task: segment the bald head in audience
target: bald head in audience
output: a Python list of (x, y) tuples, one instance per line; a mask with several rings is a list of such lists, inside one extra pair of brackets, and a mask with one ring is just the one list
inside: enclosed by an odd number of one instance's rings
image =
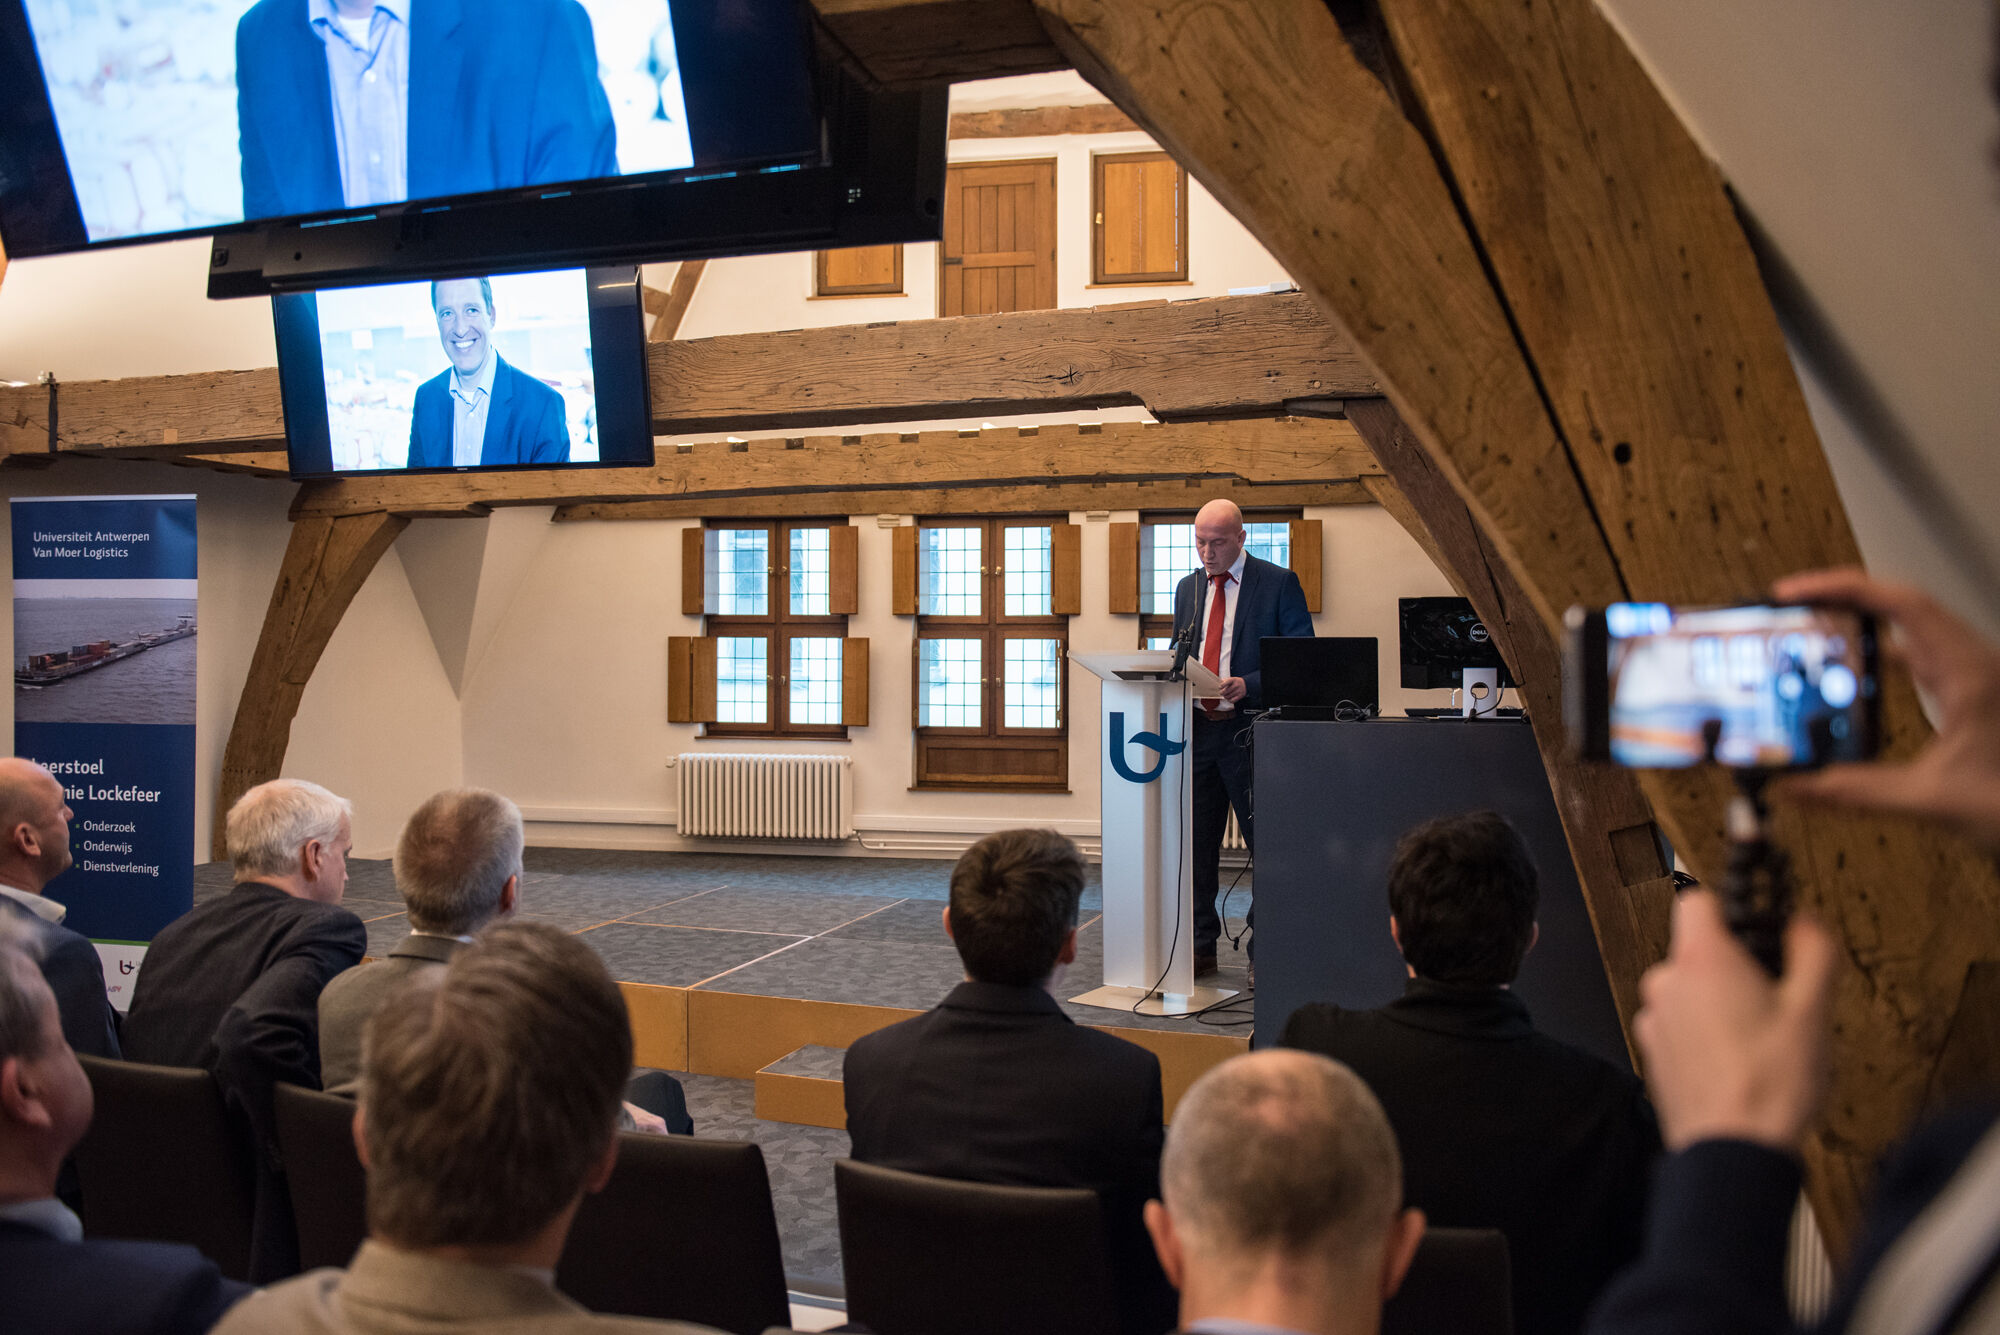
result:
[(1168, 1134), (1161, 1167), (1162, 1201), (1149, 1202), (1145, 1218), (1166, 1273), (1181, 1293), (1181, 1327), (1193, 1332), (1209, 1321), (1247, 1322), (1316, 1335), (1370, 1335), (1379, 1328), (1381, 1304), (1397, 1290), (1424, 1230), (1423, 1214), (1402, 1208), (1401, 1166), (1394, 1136), (1373, 1094), (1347, 1067), (1313, 1054), (1274, 1049), (1233, 1058), (1209, 1071), (1183, 1096)]
[(21, 757), (0, 758), (0, 883), (35, 895), (71, 865), (69, 822), (72, 816), (61, 783), (39, 764)]

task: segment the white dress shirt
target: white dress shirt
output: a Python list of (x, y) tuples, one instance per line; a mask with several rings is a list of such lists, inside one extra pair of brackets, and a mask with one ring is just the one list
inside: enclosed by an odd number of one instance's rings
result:
[[(1224, 612), (1217, 675), (1226, 680), (1232, 675), (1232, 647), (1236, 614), (1248, 552), (1246, 547), (1238, 556), (1228, 571), (1229, 578), (1224, 585)], [(1204, 585), (1199, 604), (1194, 656), (1201, 661), (1202, 650), (1207, 641), (1208, 619), (1214, 596), (1214, 580), (1203, 568)], [(1233, 712), (1235, 705), (1227, 701), (1219, 701), (1209, 706), (1211, 713)]]
[(38, 918), (52, 924), (60, 924), (66, 915), (66, 907), (41, 895), (28, 892), (0, 883), (0, 895), (16, 902)]
[(497, 373), (498, 355), (489, 342), (487, 359), (469, 385), (463, 382), (454, 368), (450, 374), (449, 389), (454, 401), (454, 419), (452, 464), (460, 467), (478, 465), (481, 461), (492, 386)]
[(35, 1229), (60, 1242), (76, 1243), (83, 1239), (83, 1229), (79, 1218), (59, 1200), (52, 1198), (41, 1198), (0, 1206), (0, 1220)]

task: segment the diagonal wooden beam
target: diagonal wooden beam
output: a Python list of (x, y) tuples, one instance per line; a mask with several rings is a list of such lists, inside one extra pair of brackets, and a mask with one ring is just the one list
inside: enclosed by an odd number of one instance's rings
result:
[(246, 791), (281, 774), (293, 719), (316, 664), (347, 609), (379, 559), (409, 522), (406, 517), (380, 514), (307, 519), (294, 524), (225, 748), (211, 850), (217, 860), (226, 857), (224, 816)]
[[(708, 260), (686, 260), (679, 264), (669, 290), (663, 295), (650, 288), (645, 291), (646, 309), (656, 317), (648, 333), (648, 343), (668, 342), (676, 338), (707, 266)], [(655, 296), (661, 297), (656, 306)]]
[[(1294, 400), (1366, 396), (1378, 392), (1373, 374), (1304, 295), (1283, 293), (1125, 307), (1016, 313), (670, 341), (648, 347), (656, 433), (662, 434), (829, 427), (851, 423), (932, 420), (1142, 404), (1160, 418), (1272, 416)], [(285, 445), (277, 372), (269, 368), (64, 384), (59, 391), (62, 452), (141, 458), (280, 450)], [(47, 390), (30, 386), (0, 390), (0, 455), (47, 456)]]
[(686, 508), (675, 513), (734, 513), (783, 509), (789, 513), (879, 513), (883, 493), (931, 493), (934, 505), (970, 489), (1135, 489), (1242, 484), (1245, 491), (1321, 487), (1381, 471), (1350, 423), (1341, 420), (1279, 419), (1216, 423), (1063, 425), (1035, 428), (716, 441), (661, 447), (651, 469), (598, 469), (352, 478), (306, 485), (293, 506), (296, 517), (386, 512), (408, 514), (481, 513), (493, 506), (563, 503), (599, 505), (665, 499)]

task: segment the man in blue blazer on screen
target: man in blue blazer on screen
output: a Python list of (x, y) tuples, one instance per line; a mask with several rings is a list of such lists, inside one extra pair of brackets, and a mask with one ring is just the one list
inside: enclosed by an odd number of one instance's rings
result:
[(481, 277), (432, 282), (431, 298), (441, 343), (452, 366), (419, 386), (415, 396), (407, 468), (429, 468), (556, 463), (568, 462), (571, 443), (561, 394), (502, 359), (490, 341), (495, 315), (490, 279)]
[(1243, 837), (1254, 853), (1251, 789), (1252, 766), (1250, 713), (1262, 708), (1260, 642), (1263, 637), (1310, 637), (1315, 633), (1300, 581), (1293, 571), (1248, 554), (1241, 510), (1230, 500), (1216, 499), (1203, 506), (1195, 518), (1195, 544), (1202, 568), (1189, 574), (1177, 585), (1174, 607), (1174, 639), (1189, 635), (1193, 656), (1223, 679), (1221, 698), (1197, 700), (1192, 721), (1192, 883), (1195, 968), (1198, 975), (1215, 971), (1222, 923), (1217, 904), (1220, 853), (1230, 807), (1234, 807)]
[(261, 0), (240, 19), (236, 33), (236, 70), (244, 218), (253, 220), (616, 175), (616, 130), (601, 83), (589, 17), (574, 0)]

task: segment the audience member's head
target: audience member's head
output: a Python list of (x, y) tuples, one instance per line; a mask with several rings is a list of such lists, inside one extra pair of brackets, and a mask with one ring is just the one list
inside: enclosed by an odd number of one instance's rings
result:
[(61, 1029), (56, 1001), (36, 962), (37, 940), (23, 925), (0, 918), (0, 1205), (53, 1196), (59, 1167), (87, 1129), (94, 1109), (91, 1087)]
[(1393, 1133), (1375, 1096), (1350, 1069), (1317, 1054), (1277, 1048), (1232, 1058), (1204, 1074), (1181, 1099), (1168, 1133), (1161, 1165), (1162, 1200), (1147, 1204), (1146, 1221), (1167, 1274), (1181, 1292), (1182, 1325), (1218, 1317), (1302, 1331), (1375, 1330), (1380, 1303), (1394, 1293), (1423, 1233), (1423, 1215), (1402, 1209), (1401, 1162)]
[(30, 760), (12, 757), (0, 759), (0, 882), (35, 894), (72, 864), (68, 823), (72, 815), (61, 783), (42, 766)]
[(952, 871), (945, 924), (970, 978), (980, 982), (1025, 986), (1041, 985), (1053, 975), (1057, 965), (1073, 961), (1078, 907), (1085, 876), (1083, 857), (1069, 839), (1049, 829), (1019, 829), (999, 832), (981, 839), (963, 854)]
[(394, 856), (394, 876), (414, 930), (452, 936), (472, 935), (514, 906), (522, 870), (524, 831), (519, 809), (511, 800), (489, 790), (468, 788), (438, 792), (421, 805), (405, 825)]
[(544, 924), (511, 922), (493, 926), (455, 956), (446, 969), (415, 978), (376, 1011), (365, 1032), (357, 1134), (368, 1169), (367, 1214), (371, 1236), (407, 1250), (455, 1249), (496, 1259), (540, 1254), (552, 1266), (580, 1198), (607, 1180), (615, 1158), (614, 1130), (633, 1053), (629, 1020), (621, 994), (596, 954), (580, 939)]
[(1438, 982), (1472, 986), (1501, 986), (1512, 982), (1537, 935), (1538, 878), (1535, 866), (1521, 835), (1497, 812), (1483, 811), (1429, 821), (1408, 832), (1399, 843), (1388, 876), (1388, 898), (1396, 941), (1414, 976)]
[(351, 848), (352, 803), (307, 780), (277, 779), (251, 788), (232, 807), (226, 817), (225, 838), (236, 881), (266, 882), (297, 897), (328, 903), (340, 903), (347, 879), (346, 858)]

